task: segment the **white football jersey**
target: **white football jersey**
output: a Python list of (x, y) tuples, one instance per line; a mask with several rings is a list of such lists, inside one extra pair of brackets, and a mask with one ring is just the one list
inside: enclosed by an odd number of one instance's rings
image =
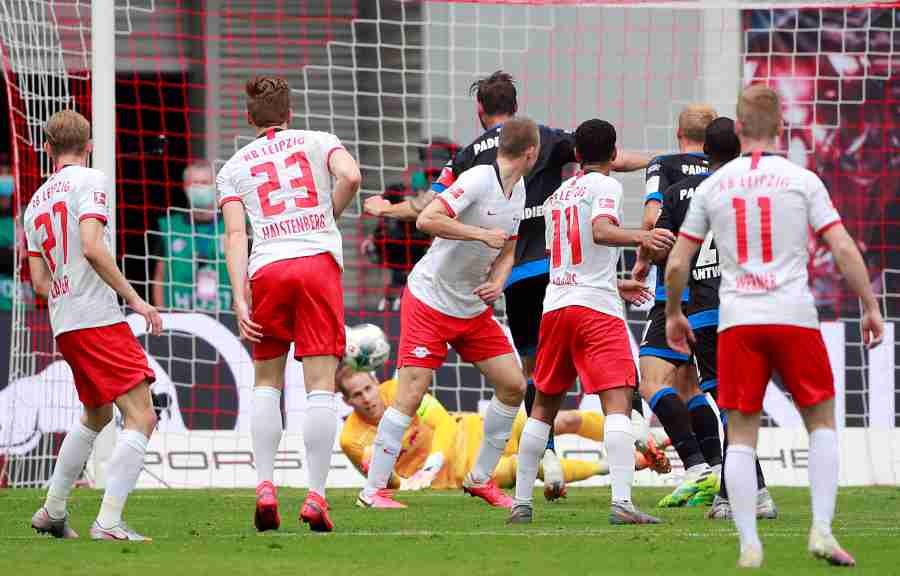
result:
[(809, 229), (818, 234), (841, 220), (823, 183), (815, 174), (777, 155), (754, 153), (731, 161), (709, 176), (695, 191), (680, 234), (701, 243), (709, 230), (713, 231), (721, 270), (719, 331), (739, 325), (777, 324), (816, 328), (819, 322), (807, 276)]
[[(435, 238), (424, 257), (417, 263), (408, 278), (408, 288), (415, 297), (429, 306), (447, 315), (459, 318), (470, 318), (481, 314), (488, 307), (472, 291), (487, 280), (490, 269), (500, 252), (479, 241), (467, 241)], [(444, 203), (450, 215), (462, 223), (487, 229), (503, 229), (511, 237), (515, 237), (524, 210), (525, 196), (524, 179), (519, 179), (508, 198), (504, 193), (496, 164), (476, 166), (462, 173), (451, 187), (434, 196)]]
[(49, 298), (50, 321), (54, 336), (74, 330), (112, 325), (125, 320), (114, 290), (102, 280), (84, 256), (81, 247), (80, 222), (92, 217), (106, 224), (103, 239), (108, 249), (112, 250), (113, 228), (108, 224), (110, 191), (104, 174), (98, 170), (70, 164), (55, 172), (33, 195), (24, 213), (24, 222), (28, 255), (43, 258), (52, 276)]
[(617, 265), (621, 248), (597, 244), (593, 242), (592, 223), (597, 217), (604, 217), (619, 225), (623, 216), (623, 186), (614, 178), (595, 172), (579, 173), (564, 182), (544, 203), (544, 215), (546, 227), (546, 244), (550, 253), (550, 282), (547, 288), (543, 306), (543, 313), (569, 306), (583, 306), (619, 318), (624, 318), (624, 306), (617, 287)]
[(328, 168), (330, 154), (344, 148), (338, 138), (330, 133), (301, 130), (278, 130), (270, 129), (235, 153), (219, 171), (216, 182), (220, 207), (230, 201), (242, 201), (253, 229), (253, 242), (247, 272), (250, 278), (263, 266), (277, 261), (329, 252), (342, 268), (342, 240), (334, 218), (332, 199), (334, 179)]

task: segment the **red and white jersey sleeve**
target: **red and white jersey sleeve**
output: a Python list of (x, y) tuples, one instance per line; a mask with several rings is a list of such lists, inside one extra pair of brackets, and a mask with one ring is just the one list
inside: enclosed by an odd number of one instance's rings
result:
[(582, 306), (619, 318), (624, 318), (624, 307), (617, 288), (617, 264), (621, 250), (616, 247), (594, 244), (592, 228), (595, 218), (606, 218), (617, 226), (623, 217), (623, 186), (615, 179), (599, 173), (577, 174), (563, 183), (544, 204), (544, 214), (550, 258), (550, 283), (546, 292), (543, 308), (544, 313), (569, 306)]
[(826, 230), (832, 226), (841, 222), (841, 219), (831, 200), (830, 196), (824, 184), (816, 174), (809, 172), (807, 180), (808, 192), (807, 198), (809, 225), (817, 235), (820, 235)]
[(111, 252), (114, 231), (110, 224), (110, 190), (105, 176), (98, 170), (77, 166), (66, 166), (55, 173), (35, 192), (26, 209), (24, 223), (29, 256), (38, 256), (43, 259), (52, 276), (49, 299), (50, 319), (54, 336), (73, 330), (111, 325), (123, 321), (124, 317), (115, 292), (103, 281), (83, 255), (79, 223), (87, 219), (94, 219), (104, 224), (103, 241)]
[(220, 169), (216, 179), (220, 207), (235, 200), (243, 203), (253, 230), (253, 246), (250, 256), (248, 273), (250, 277), (267, 263), (328, 252), (342, 267), (342, 240), (333, 215), (332, 195), (334, 188), (334, 178), (329, 169), (331, 154), (343, 148), (338, 138), (330, 133), (299, 130), (269, 130), (241, 149)]
[[(500, 249), (494, 249), (479, 241), (452, 240), (438, 237), (432, 243), (424, 257), (416, 264), (408, 279), (407, 287), (417, 299), (444, 314), (459, 318), (470, 318), (481, 314), (487, 307), (473, 291), (486, 280), (492, 265), (500, 253)], [(524, 180), (520, 179), (514, 186), (509, 198), (505, 194), (493, 165), (478, 165), (462, 173), (451, 187), (436, 195), (436, 201), (443, 203), (448, 214), (462, 223), (487, 229), (503, 229), (510, 238), (515, 236), (524, 211), (525, 195)]]
[(680, 235), (696, 242), (702, 242), (708, 229), (714, 234), (722, 276), (720, 291), (720, 331), (733, 326), (771, 324), (817, 328), (818, 318), (807, 275), (809, 233), (820, 233), (840, 220), (821, 181), (816, 175), (780, 156), (756, 154), (735, 159), (712, 174), (696, 189)]

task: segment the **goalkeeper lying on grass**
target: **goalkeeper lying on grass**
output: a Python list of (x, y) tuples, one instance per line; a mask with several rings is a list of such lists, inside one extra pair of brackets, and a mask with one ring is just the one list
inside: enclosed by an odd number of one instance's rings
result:
[[(410, 427), (403, 439), (402, 450), (389, 485), (390, 489), (417, 490), (429, 487), (437, 489), (458, 489), (475, 461), (482, 441), (483, 425), (480, 414), (463, 412), (451, 414), (431, 395), (426, 394)], [(336, 374), (336, 385), (353, 411), (344, 424), (340, 439), (342, 451), (359, 471), (366, 474), (378, 424), (387, 406), (391, 404), (398, 385), (395, 379), (380, 384), (371, 373), (357, 372), (343, 365)], [(574, 410), (560, 412), (555, 421), (555, 435), (574, 434), (597, 441), (603, 441), (603, 415), (597, 412)], [(504, 453), (494, 473), (496, 482), (502, 489), (515, 485), (518, 440), (526, 419), (524, 411), (519, 411)], [(608, 465), (604, 460), (596, 461), (564, 459), (560, 462), (566, 482), (573, 482), (608, 473)], [(650, 468), (660, 473), (670, 472), (670, 465), (664, 453), (650, 440), (641, 443), (636, 458), (636, 469)]]

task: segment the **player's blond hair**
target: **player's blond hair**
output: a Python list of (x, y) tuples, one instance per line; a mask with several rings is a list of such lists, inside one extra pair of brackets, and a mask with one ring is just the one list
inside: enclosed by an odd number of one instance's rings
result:
[(705, 138), (705, 132), (706, 128), (717, 116), (715, 109), (711, 106), (706, 104), (689, 104), (683, 108), (678, 117), (678, 130), (681, 136), (692, 142), (699, 143), (703, 143)]
[(87, 119), (77, 111), (71, 110), (62, 110), (52, 115), (45, 125), (44, 132), (45, 140), (49, 146), (51, 155), (55, 157), (66, 154), (75, 154), (80, 155), (84, 153), (91, 136), (91, 126)]
[(502, 155), (508, 158), (518, 158), (524, 155), (529, 147), (540, 147), (540, 134), (536, 123), (531, 119), (524, 117), (518, 117), (506, 121), (503, 125), (500, 134), (498, 148), (498, 154)]
[(782, 113), (780, 97), (775, 90), (763, 84), (754, 84), (743, 90), (738, 100), (737, 109), (737, 120), (740, 124), (740, 135), (749, 139), (767, 140), (777, 136), (782, 123)]
[(271, 76), (257, 76), (247, 81), (245, 88), (247, 96), (247, 111), (253, 125), (259, 128), (264, 128), (272, 126), (278, 126), (288, 121), (290, 117), (290, 90), (288, 82), (283, 77)]

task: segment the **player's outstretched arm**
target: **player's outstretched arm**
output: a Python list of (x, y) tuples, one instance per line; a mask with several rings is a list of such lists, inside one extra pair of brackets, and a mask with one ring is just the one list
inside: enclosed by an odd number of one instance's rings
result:
[(506, 232), (500, 229), (490, 230), (475, 226), (463, 224), (450, 215), (444, 202), (438, 196), (428, 204), (416, 220), (417, 229), (433, 236), (454, 240), (475, 241), (480, 241), (493, 248), (501, 249), (508, 238)]
[(618, 172), (629, 172), (643, 169), (647, 167), (651, 160), (652, 156), (639, 152), (631, 151), (619, 151), (611, 166), (612, 170)]
[(31, 281), (33, 289), (37, 295), (44, 299), (49, 297), (51, 282), (51, 274), (47, 265), (41, 256), (33, 256), (29, 255), (28, 261)]
[(852, 291), (861, 299), (863, 307), (862, 330), (863, 342), (871, 348), (881, 342), (884, 330), (883, 320), (878, 302), (873, 293), (864, 261), (854, 241), (842, 224), (837, 223), (827, 228), (822, 234), (823, 239), (830, 249), (837, 264), (847, 281)]
[(434, 198), (434, 192), (427, 190), (421, 192), (413, 198), (394, 204), (379, 195), (371, 196), (364, 201), (363, 208), (365, 213), (372, 216), (389, 218), (407, 221), (414, 221), (422, 211)]
[(670, 231), (663, 229), (654, 229), (650, 231), (622, 228), (610, 218), (605, 216), (597, 216), (592, 223), (592, 231), (593, 239), (596, 244), (611, 246), (644, 246), (655, 249), (670, 247), (675, 241), (674, 236)]
[(157, 335), (161, 332), (161, 318), (158, 311), (147, 303), (134, 289), (118, 268), (113, 257), (107, 248), (104, 239), (105, 223), (95, 218), (83, 218), (79, 225), (82, 252), (85, 258), (101, 279), (123, 298), (128, 306), (146, 319), (148, 328), (152, 334)]
[(355, 160), (346, 150), (337, 149), (330, 155), (328, 169), (336, 179), (332, 197), (333, 207), (333, 213), (336, 220), (342, 213), (358, 192), (361, 182), (361, 173)]

